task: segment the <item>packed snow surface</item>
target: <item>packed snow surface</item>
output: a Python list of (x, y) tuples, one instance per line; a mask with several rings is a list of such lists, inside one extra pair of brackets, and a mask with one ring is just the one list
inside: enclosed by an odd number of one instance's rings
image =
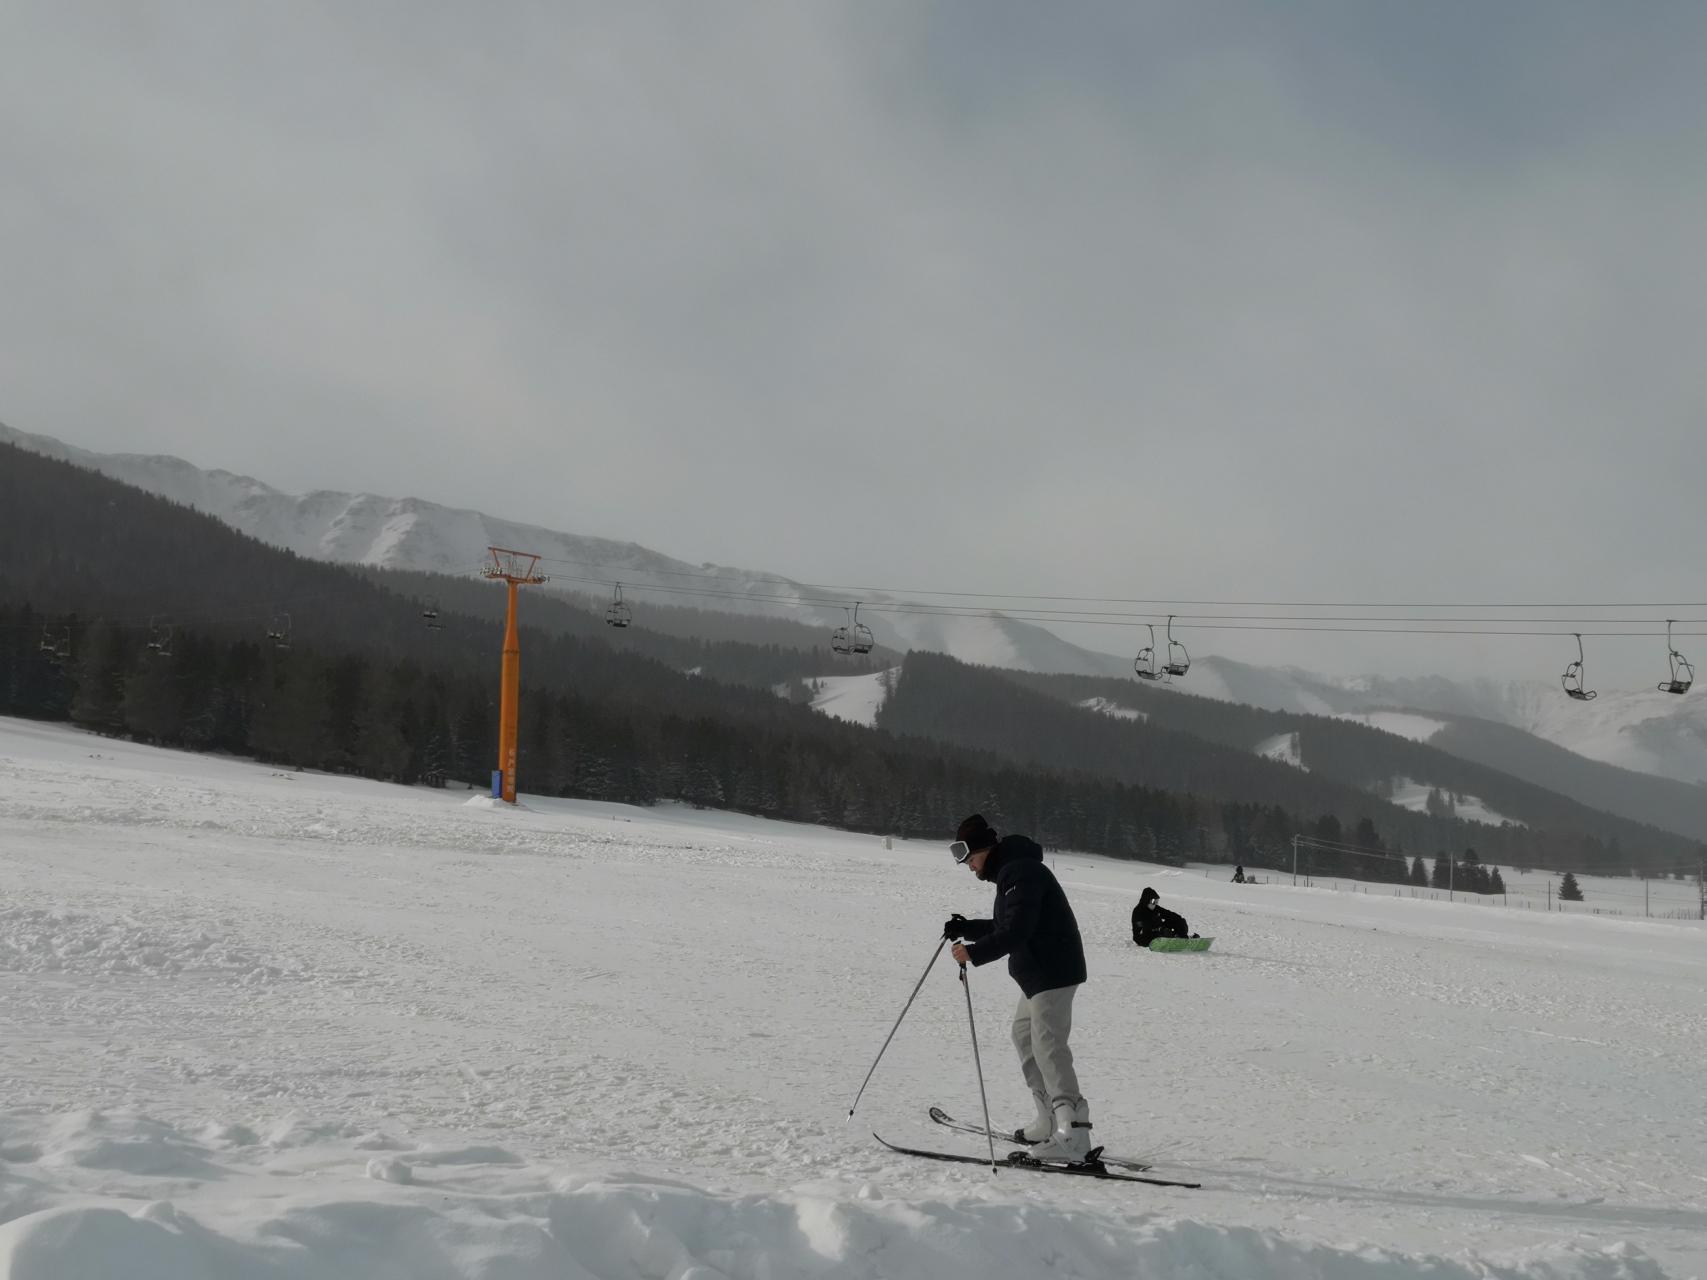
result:
[(1298, 669), (1254, 666), (1206, 654), (1193, 667), (1189, 685), (1179, 691), (1276, 710), (1343, 716), (1426, 742), (1445, 725), (1420, 711), (1474, 717), (1512, 726), (1585, 757), (1622, 768), (1683, 781), (1707, 784), (1707, 698), (1699, 691), (1680, 697), (1649, 687), (1631, 690), (1600, 689), (1596, 701), (1585, 703), (1567, 698), (1556, 680), (1449, 679), (1436, 676), (1405, 678), (1327, 676)]
[(1369, 711), (1342, 714), (1335, 718), (1357, 722), (1420, 743), (1426, 743), (1447, 726), (1446, 722), (1413, 713), (1393, 711)]
[[(1492, 809), (1476, 796), (1459, 793), (1441, 792), (1441, 800), (1451, 807), (1453, 815), (1466, 820), (1496, 826), (1508, 823), (1522, 824)], [(1427, 783), (1420, 783), (1402, 776), (1393, 780), (1390, 798), (1392, 803), (1417, 812), (1427, 812), (1429, 795), (1437, 789)]]
[[(1078, 1277), (1654, 1280), (1707, 1274), (1707, 1097), (1698, 1086), (1707, 1037), (1703, 926), (1303, 889), (1058, 853), (1051, 858), (1080, 916), (1092, 975), (1076, 1005), (1075, 1045), (1101, 1143), (1204, 1189), (1167, 1189), (926, 1162), (886, 1152), (868, 1136), (973, 1153), (979, 1145), (927, 1123), (932, 1102), (965, 1119), (979, 1114), (962, 993), (946, 960), (932, 970), (851, 1124), (845, 1111), (952, 910), (985, 915), (991, 894), (933, 843), (898, 841), (674, 806), (647, 809), (528, 796), (526, 810), (467, 805), (468, 792), (411, 789), (112, 742), (65, 728), (0, 719), (0, 1274), (15, 1279), (488, 1278)], [(1004, 1035), (1016, 991), (999, 965), (974, 970), (970, 984), (996, 1123), (1017, 1124), (1029, 1108)], [(1211, 953), (1166, 956), (1132, 947), (1127, 915), (1146, 883), (1218, 944)]]
[(1257, 744), (1255, 751), (1260, 756), (1304, 770), (1309, 771), (1302, 761), (1301, 738), (1300, 732), (1288, 732), (1268, 738)]
[(1148, 721), (1148, 715), (1143, 711), (1125, 706), (1103, 697), (1092, 697), (1076, 703), (1080, 707), (1119, 719), (1138, 721)]
[(898, 668), (863, 675), (835, 677), (819, 677), (813, 680), (814, 695), (811, 704), (814, 709), (833, 717), (870, 727), (875, 726), (877, 717), (899, 672)]

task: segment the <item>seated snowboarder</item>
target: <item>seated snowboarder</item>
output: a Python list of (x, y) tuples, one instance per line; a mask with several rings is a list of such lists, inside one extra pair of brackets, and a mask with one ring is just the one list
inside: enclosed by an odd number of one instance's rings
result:
[(1246, 882), (1246, 877), (1241, 864), (1236, 866), (1234, 874), (1232, 878), (1232, 882), (1241, 884)]
[(1182, 938), (1193, 937), (1184, 918), (1173, 912), (1159, 906), (1159, 894), (1151, 887), (1145, 887), (1132, 914), (1133, 939), (1138, 946), (1148, 948), (1151, 941), (1157, 938)]

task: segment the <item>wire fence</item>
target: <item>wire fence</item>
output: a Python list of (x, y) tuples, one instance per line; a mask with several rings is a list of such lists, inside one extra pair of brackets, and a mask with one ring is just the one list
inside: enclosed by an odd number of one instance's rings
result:
[[(1283, 885), (1359, 894), (1441, 901), (1524, 910), (1668, 920), (1707, 920), (1702, 889), (1697, 880), (1643, 880), (1577, 875), (1582, 901), (1559, 898), (1560, 877), (1501, 867), (1502, 878), (1508, 879), (1507, 892), (1487, 894), (1439, 888), (1318, 876), (1302, 872), (1297, 876), (1265, 870), (1244, 873), (1243, 883), (1254, 885)], [(1232, 879), (1225, 866), (1202, 867), (1206, 879)]]

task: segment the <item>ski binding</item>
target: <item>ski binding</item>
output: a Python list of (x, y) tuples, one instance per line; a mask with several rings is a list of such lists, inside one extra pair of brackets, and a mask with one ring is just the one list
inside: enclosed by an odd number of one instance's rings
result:
[[(983, 1127), (957, 1121), (939, 1107), (933, 1106), (928, 1110), (931, 1120), (950, 1129), (977, 1137), (986, 1137), (986, 1131)], [(1134, 1172), (1145, 1172), (1153, 1168), (1151, 1164), (1130, 1159), (1101, 1154), (1100, 1159), (1101, 1164)], [(1015, 1133), (991, 1132), (989, 1136), (1008, 1145), (1022, 1148), (1029, 1145)], [(1010, 1154), (1007, 1158), (1010, 1163), (1023, 1163), (1018, 1157), (1029, 1157), (1027, 1152), (1020, 1150)], [(1035, 1161), (1040, 1164), (1047, 1162)]]

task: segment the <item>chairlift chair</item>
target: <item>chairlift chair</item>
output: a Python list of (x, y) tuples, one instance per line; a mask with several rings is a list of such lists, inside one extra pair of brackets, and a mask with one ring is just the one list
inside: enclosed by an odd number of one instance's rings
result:
[(844, 656), (869, 654), (875, 646), (875, 638), (869, 627), (858, 620), (859, 601), (850, 610), (844, 607), (844, 611), (849, 617), (847, 624), (837, 628), (832, 632), (831, 643), (832, 652)]
[(1667, 619), (1667, 639), (1670, 669), (1670, 679), (1656, 686), (1661, 691), (1680, 695), (1688, 692), (1693, 683), (1694, 677), (1693, 667), (1683, 655), (1676, 650), (1672, 643), (1672, 628), (1675, 620)]
[(44, 628), (43, 636), (39, 646), (40, 651), (47, 653), (51, 661), (58, 663), (68, 661), (71, 656), (71, 635), (70, 628), (64, 628), (61, 635), (55, 636), (50, 626)]
[(859, 601), (855, 603), (852, 616), (851, 649), (854, 654), (861, 655), (870, 653), (875, 646), (875, 639), (869, 627), (859, 621), (858, 616)]
[(1168, 646), (1167, 661), (1161, 669), (1168, 677), (1183, 677), (1188, 673), (1190, 666), (1190, 657), (1183, 643), (1174, 640), (1171, 633), (1171, 626), (1174, 616), (1170, 614), (1167, 625), (1167, 642)]
[(428, 630), (433, 631), (443, 630), (439, 620), (439, 603), (436, 597), (425, 604), (421, 615)]
[(274, 644), (278, 650), (289, 650), (291, 646), (291, 616), (287, 613), (275, 616), (272, 623), (266, 631), (266, 638)]
[(1585, 690), (1583, 677), (1584, 673), (1584, 656), (1581, 635), (1573, 632), (1579, 646), (1579, 659), (1568, 665), (1562, 676), (1562, 685), (1567, 695), (1576, 700), (1586, 701), (1594, 699), (1597, 695), (1596, 691)]
[(147, 649), (160, 657), (167, 658), (172, 657), (172, 647), (173, 627), (170, 620), (150, 617), (150, 638), (146, 645)]
[(632, 609), (623, 599), (621, 583), (616, 583), (613, 603), (607, 608), (605, 619), (607, 625), (618, 628), (626, 628), (632, 624)]
[(1164, 674), (1158, 667), (1155, 653), (1153, 624), (1146, 624), (1150, 634), (1150, 644), (1140, 649), (1135, 659), (1134, 670), (1137, 677), (1149, 681), (1161, 680)]

